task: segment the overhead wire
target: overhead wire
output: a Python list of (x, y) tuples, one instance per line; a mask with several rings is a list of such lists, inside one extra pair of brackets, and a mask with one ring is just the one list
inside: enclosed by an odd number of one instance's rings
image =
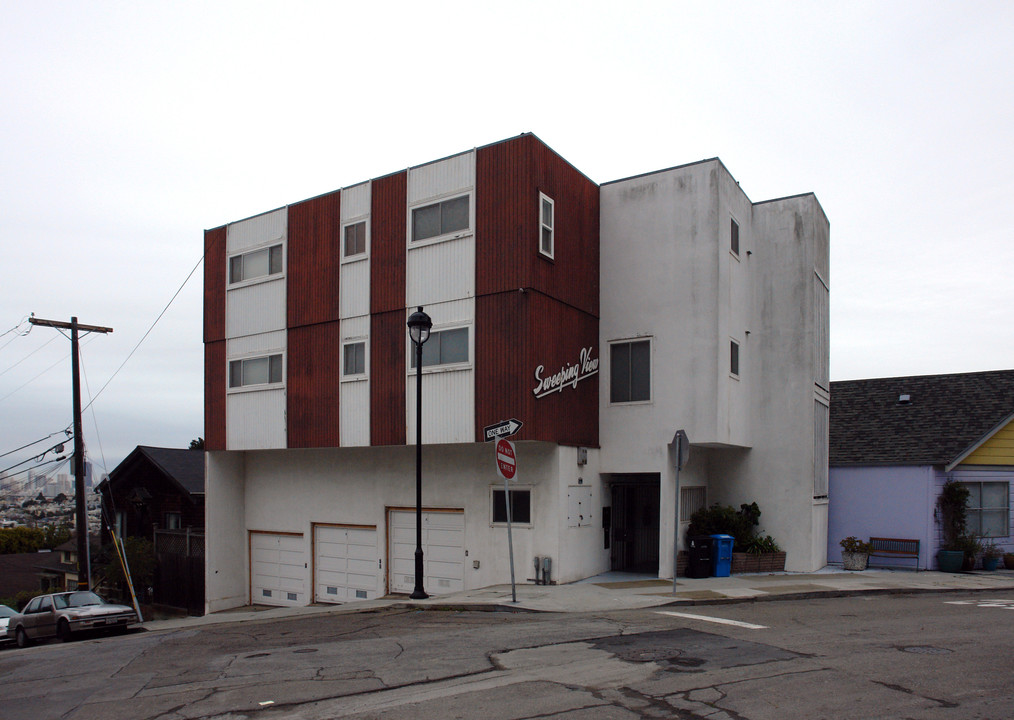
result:
[[(34, 317), (34, 313), (26, 316), (14, 327), (0, 334), (0, 338), (10, 333), (18, 331), (30, 317)], [(0, 347), (1, 351), (14, 341), (18, 337), (27, 336), (31, 331), (32, 327), (29, 323), (28, 329), (24, 332), (20, 332), (1, 346)]]
[(37, 440), (26, 444), (13, 450), (2, 453), (0, 457), (4, 457), (42, 442), (60, 433), (64, 433), (69, 436), (71, 432), (69, 428), (65, 428), (65, 429), (57, 431)]
[(22, 363), (47, 346), (57, 338), (53, 335), (51, 338), (17, 362), (0, 372), (0, 376), (5, 374)]

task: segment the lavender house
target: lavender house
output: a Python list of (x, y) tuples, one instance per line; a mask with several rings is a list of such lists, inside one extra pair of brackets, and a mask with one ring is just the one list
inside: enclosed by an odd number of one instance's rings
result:
[(950, 478), (969, 486), (969, 530), (1010, 552), (1014, 549), (1012, 534), (1011, 485), (1014, 480), (1014, 370), (859, 380), (831, 383), (828, 561), (840, 562), (840, 540), (846, 536), (920, 539), (919, 569), (935, 569), (941, 531), (935, 520), (936, 499), (943, 484)]

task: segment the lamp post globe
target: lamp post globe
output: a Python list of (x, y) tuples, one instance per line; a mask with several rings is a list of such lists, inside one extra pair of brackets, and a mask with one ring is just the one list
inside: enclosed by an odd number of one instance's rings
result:
[(409, 595), (411, 599), (424, 599), (428, 597), (423, 586), (424, 567), (422, 546), (421, 489), (421, 461), (422, 389), (421, 385), (423, 357), (423, 345), (428, 340), (432, 326), (431, 318), (423, 311), (423, 307), (419, 306), (417, 310), (410, 315), (407, 322), (410, 337), (416, 348), (415, 360), (416, 370), (416, 538), (415, 561), (415, 579), (413, 592)]

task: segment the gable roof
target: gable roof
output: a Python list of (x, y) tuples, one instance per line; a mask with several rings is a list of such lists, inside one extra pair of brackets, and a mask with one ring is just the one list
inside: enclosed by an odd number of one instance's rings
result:
[(1014, 416), (1014, 370), (971, 373), (901, 377), (832, 382), (830, 393), (830, 465), (950, 465), (977, 446)]
[(205, 451), (174, 448), (163, 448), (147, 446), (137, 446), (119, 465), (110, 472), (108, 482), (112, 485), (130, 474), (130, 470), (141, 462), (148, 463), (189, 495), (203, 495), (205, 491)]

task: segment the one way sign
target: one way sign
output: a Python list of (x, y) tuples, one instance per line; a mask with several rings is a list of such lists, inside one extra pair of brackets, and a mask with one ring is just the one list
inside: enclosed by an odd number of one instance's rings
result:
[(517, 433), (524, 424), (518, 420), (512, 418), (484, 428), (484, 435), (485, 441), (491, 441), (501, 437), (508, 437)]

